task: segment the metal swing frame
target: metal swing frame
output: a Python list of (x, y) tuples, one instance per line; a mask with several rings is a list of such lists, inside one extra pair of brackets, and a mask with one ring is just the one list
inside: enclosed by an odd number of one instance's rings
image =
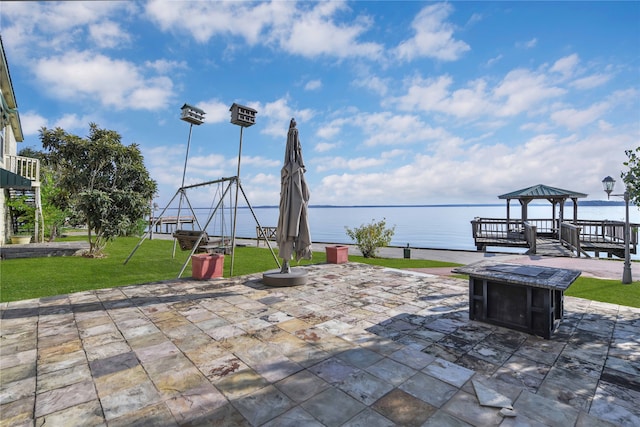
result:
[[(180, 195), (180, 205), (184, 199), (195, 220), (195, 222), (201, 234), (198, 239), (194, 244), (190, 254), (187, 258), (180, 271), (177, 278), (181, 278), (191, 258), (195, 254), (204, 235), (204, 232), (211, 222), (222, 205), (225, 197), (234, 184), (236, 184), (236, 192), (240, 190), (253, 216), (261, 236), (265, 239), (273, 257), (279, 269), (281, 266), (270, 243), (266, 238), (266, 235), (255, 213), (237, 176), (232, 176), (179, 188), (166, 206), (162, 210), (154, 222), (150, 225), (149, 229), (143, 236), (123, 263), (125, 266), (146, 239), (176, 198)], [(202, 228), (193, 207), (188, 197), (186, 190), (221, 183), (228, 183), (219, 198), (214, 209), (209, 215), (206, 222)], [(230, 276), (233, 276), (233, 261), (236, 247), (235, 222), (237, 218), (237, 196), (234, 208), (234, 213), (232, 239), (232, 261), (231, 265)], [(172, 257), (175, 257), (176, 239), (174, 238)]]

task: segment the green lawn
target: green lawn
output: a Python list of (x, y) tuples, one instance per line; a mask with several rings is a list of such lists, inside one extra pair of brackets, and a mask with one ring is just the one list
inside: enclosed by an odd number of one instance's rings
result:
[[(168, 240), (145, 240), (126, 266), (123, 262), (138, 242), (139, 238), (119, 238), (106, 247), (107, 257), (99, 259), (76, 257), (57, 257), (4, 260), (0, 262), (0, 301), (5, 302), (71, 293), (81, 291), (175, 279), (188, 255), (177, 247), (175, 259), (171, 257), (173, 242)], [(636, 307), (640, 307), (640, 282), (635, 282), (631, 285), (622, 285), (619, 281), (579, 278), (565, 294), (593, 300)], [(238, 276), (278, 268), (268, 248), (237, 247), (234, 263), (234, 275)], [(379, 258), (371, 259), (355, 256), (349, 256), (350, 261), (359, 262), (393, 268), (421, 268), (455, 266), (455, 264), (445, 262), (397, 258), (391, 259)], [(327, 259), (324, 252), (314, 252), (312, 260), (300, 264), (324, 263)], [(229, 276), (230, 256), (225, 256), (225, 276)], [(189, 277), (192, 273), (189, 265), (182, 277)], [(82, 239), (78, 237), (69, 239)]]
[[(189, 253), (176, 248), (176, 257), (172, 258), (173, 240), (145, 240), (127, 264), (123, 265), (124, 261), (139, 241), (139, 238), (118, 238), (107, 246), (105, 252), (108, 257), (97, 259), (78, 257), (53, 257), (4, 260), (0, 262), (0, 302), (21, 300), (69, 293), (81, 291), (175, 279)], [(270, 251), (266, 248), (244, 247), (237, 247), (234, 262), (234, 275), (236, 276), (276, 269), (277, 265)], [(311, 261), (304, 260), (300, 264), (322, 263), (327, 262), (325, 252), (315, 252)], [(428, 261), (417, 262), (416, 267), (441, 266), (450, 264)], [(224, 275), (229, 275), (231, 257), (226, 255)], [(191, 274), (190, 263), (182, 276), (188, 278)], [(82, 240), (81, 236), (60, 240)]]
[(622, 284), (620, 280), (606, 280), (583, 277), (579, 277), (574, 284), (564, 293), (566, 295), (598, 301), (640, 308), (640, 281), (635, 281), (631, 284)]

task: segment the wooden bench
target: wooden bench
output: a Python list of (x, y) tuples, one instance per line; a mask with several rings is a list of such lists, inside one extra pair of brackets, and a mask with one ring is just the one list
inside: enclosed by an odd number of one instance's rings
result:
[[(262, 227), (256, 226), (257, 247), (258, 246), (260, 246), (260, 241), (263, 240), (265, 241), (270, 240), (275, 241), (277, 238), (277, 227)], [(264, 234), (264, 235), (260, 232), (261, 227)]]
[(202, 235), (200, 242), (196, 251), (196, 253), (223, 253), (227, 254), (230, 253), (230, 239), (214, 238), (209, 237), (206, 232), (194, 230), (176, 230), (173, 234), (173, 236), (177, 241), (182, 251), (193, 250), (195, 244)]

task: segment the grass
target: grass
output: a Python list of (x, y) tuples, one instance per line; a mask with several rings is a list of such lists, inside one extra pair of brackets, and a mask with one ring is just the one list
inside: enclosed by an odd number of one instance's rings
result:
[[(176, 258), (171, 258), (173, 242), (169, 240), (145, 240), (127, 264), (122, 264), (140, 240), (139, 238), (119, 238), (108, 244), (105, 250), (107, 257), (96, 259), (80, 257), (53, 257), (14, 259), (0, 261), (0, 302), (6, 302), (64, 294), (82, 291), (168, 280), (176, 278), (189, 253), (176, 248)], [(237, 247), (234, 262), (234, 275), (236, 276), (265, 271), (277, 268), (275, 261), (267, 248)], [(325, 252), (315, 252), (312, 260), (303, 260), (300, 265), (326, 262)], [(423, 261), (413, 265), (419, 267), (441, 266), (450, 264), (430, 261)], [(231, 256), (225, 256), (225, 276), (229, 275)], [(59, 240), (85, 240), (83, 236), (74, 236)], [(188, 277), (192, 274), (189, 264), (182, 277)], [(363, 257), (353, 257), (353, 261), (364, 261)]]
[[(125, 266), (123, 262), (137, 244), (139, 238), (119, 238), (108, 245), (105, 251), (108, 256), (100, 259), (77, 257), (53, 257), (4, 260), (0, 262), (0, 302), (15, 301), (105, 288), (175, 279), (188, 255), (177, 247), (175, 259), (171, 257), (173, 242), (169, 240), (146, 240)], [(615, 280), (604, 280), (581, 277), (564, 294), (587, 299), (636, 307), (640, 307), (640, 282), (625, 286)], [(237, 247), (234, 262), (234, 275), (239, 276), (278, 268), (268, 248)], [(458, 264), (444, 262), (398, 258), (367, 258), (349, 255), (350, 261), (401, 269), (408, 268), (452, 267)], [(300, 265), (326, 262), (325, 252), (314, 252), (312, 261), (303, 260)], [(229, 275), (231, 257), (225, 256), (225, 276)], [(192, 274), (188, 265), (182, 277), (188, 277)], [(75, 236), (64, 240), (83, 240), (83, 237)]]
[(622, 284), (620, 280), (607, 280), (584, 277), (579, 277), (565, 293), (565, 295), (588, 299), (591, 300), (640, 308), (640, 282), (635, 281), (631, 284)]

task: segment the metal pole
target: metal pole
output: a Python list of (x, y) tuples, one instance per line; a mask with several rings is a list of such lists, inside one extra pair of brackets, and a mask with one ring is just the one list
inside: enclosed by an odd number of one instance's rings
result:
[(632, 278), (630, 258), (630, 232), (629, 209), (629, 202), (630, 198), (628, 189), (626, 189), (623, 196), (624, 196), (626, 213), (625, 222), (624, 236), (625, 244), (625, 257), (623, 273), (622, 282), (624, 284), (632, 284)]
[[(181, 207), (184, 194), (183, 190), (185, 179), (188, 159), (189, 153), (191, 136), (192, 132), (193, 123), (190, 123), (189, 130), (187, 146), (182, 178), (180, 190), (181, 189), (176, 222), (176, 230), (178, 230), (180, 226), (180, 219)], [(172, 258), (175, 258), (177, 240), (174, 237), (173, 243)]]
[(234, 262), (235, 256), (236, 240), (236, 236), (237, 214), (239, 194), (240, 184), (240, 178), (241, 156), (242, 151), (243, 131), (244, 127), (241, 125), (238, 159), (237, 165), (236, 184), (236, 189), (234, 211), (233, 223), (232, 234), (232, 249), (230, 267), (230, 277), (233, 277)]

